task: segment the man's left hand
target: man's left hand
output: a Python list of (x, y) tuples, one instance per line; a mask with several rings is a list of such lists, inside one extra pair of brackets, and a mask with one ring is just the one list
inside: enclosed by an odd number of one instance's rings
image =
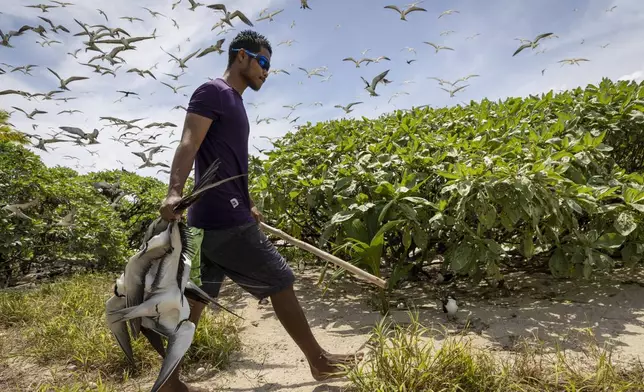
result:
[(263, 214), (258, 210), (256, 206), (253, 206), (251, 209), (251, 214), (258, 224), (259, 223), (264, 221), (264, 219)]

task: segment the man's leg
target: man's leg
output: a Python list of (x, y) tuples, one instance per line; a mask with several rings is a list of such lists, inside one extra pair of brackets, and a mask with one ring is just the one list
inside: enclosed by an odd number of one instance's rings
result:
[(343, 370), (339, 365), (350, 365), (360, 360), (363, 356), (358, 354), (344, 355), (330, 354), (321, 348), (314, 336), (311, 330), (305, 315), (293, 290), (293, 286), (290, 287), (270, 296), (273, 307), (278, 318), (286, 330), (302, 351), (306, 357), (309, 363), (313, 377), (319, 381), (339, 376), (337, 373)]

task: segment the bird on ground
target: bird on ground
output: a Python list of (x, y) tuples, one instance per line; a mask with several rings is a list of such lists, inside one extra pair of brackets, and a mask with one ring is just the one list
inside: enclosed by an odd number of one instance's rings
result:
[(458, 305), (457, 305), (455, 297), (452, 295), (447, 295), (446, 297), (442, 299), (442, 306), (443, 312), (447, 314), (448, 321), (450, 319), (456, 319), (456, 313), (458, 309)]

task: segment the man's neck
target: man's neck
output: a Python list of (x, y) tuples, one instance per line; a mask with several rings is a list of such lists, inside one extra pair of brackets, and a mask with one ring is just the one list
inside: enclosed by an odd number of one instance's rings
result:
[(231, 73), (230, 70), (226, 70), (221, 78), (224, 80), (234, 89), (235, 89), (241, 96), (247, 87), (246, 82), (242, 79), (239, 73)]

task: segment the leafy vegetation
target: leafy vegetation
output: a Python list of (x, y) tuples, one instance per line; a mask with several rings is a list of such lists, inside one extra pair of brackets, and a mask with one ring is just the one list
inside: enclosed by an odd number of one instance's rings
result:
[[(132, 369), (105, 323), (104, 304), (111, 294), (111, 288), (114, 283), (114, 274), (89, 274), (85, 273), (42, 285), (33, 290), (8, 291), (0, 293), (0, 327), (6, 330), (19, 331), (18, 336), (8, 345), (3, 347), (3, 357), (18, 356), (32, 357), (39, 365), (72, 365), (80, 371), (95, 375), (110, 385), (115, 385), (133, 376), (156, 376), (162, 359), (143, 336), (132, 342), (137, 367)], [(227, 364), (231, 354), (241, 348), (238, 336), (239, 321), (227, 314), (213, 315), (212, 311), (205, 310), (199, 323), (194, 340), (184, 360), (186, 373), (196, 366), (218, 369)], [(68, 380), (60, 379), (61, 384), (47, 385), (48, 387), (69, 385)]]
[(589, 391), (641, 391), (644, 387), (644, 369), (641, 363), (618, 366), (613, 363), (610, 350), (599, 345), (589, 330), (580, 331), (585, 354), (582, 359), (570, 355), (558, 346), (555, 353), (549, 353), (537, 343), (526, 340), (517, 344), (511, 357), (503, 360), (493, 356), (489, 351), (474, 348), (464, 336), (442, 336), (440, 341), (433, 339), (437, 331), (432, 331), (419, 323), (417, 314), (411, 314), (411, 323), (407, 326), (393, 326), (383, 321), (377, 325), (372, 334), (369, 359), (347, 373), (355, 391), (376, 392), (413, 391), (423, 392), (444, 391), (479, 392), (506, 391), (510, 392)]
[(617, 261), (634, 267), (644, 256), (644, 233), (641, 224), (644, 208), (644, 178), (640, 173), (643, 156), (644, 84), (604, 80), (597, 86), (591, 85), (558, 94), (553, 93), (494, 102), (487, 100), (449, 108), (416, 108), (371, 119), (332, 121), (305, 126), (277, 141), (265, 162), (253, 162), (252, 168), (262, 167), (252, 180), (252, 192), (265, 215), (292, 234), (327, 247), (378, 277), (383, 266), (388, 267), (392, 288), (401, 277), (419, 271), (432, 253), (444, 253), (446, 266), (477, 281), (501, 281), (503, 268), (547, 268), (558, 277), (589, 277), (594, 270), (611, 268)]
[[(44, 165), (38, 156), (21, 145), (20, 133), (14, 131), (6, 125), (7, 117), (5, 112), (0, 112), (1, 135), (12, 135), (0, 139), (0, 205), (28, 204), (19, 210), (27, 217), (20, 217), (6, 209), (0, 210), (0, 287), (12, 286), (25, 278), (33, 279), (52, 276), (80, 269), (94, 271), (115, 269), (123, 264), (139, 245), (145, 229), (158, 214), (158, 206), (166, 192), (167, 185), (154, 178), (141, 176), (122, 170), (101, 171), (81, 175), (69, 168), (58, 166), (49, 168)], [(186, 187), (192, 187), (192, 178), (188, 178)]]

